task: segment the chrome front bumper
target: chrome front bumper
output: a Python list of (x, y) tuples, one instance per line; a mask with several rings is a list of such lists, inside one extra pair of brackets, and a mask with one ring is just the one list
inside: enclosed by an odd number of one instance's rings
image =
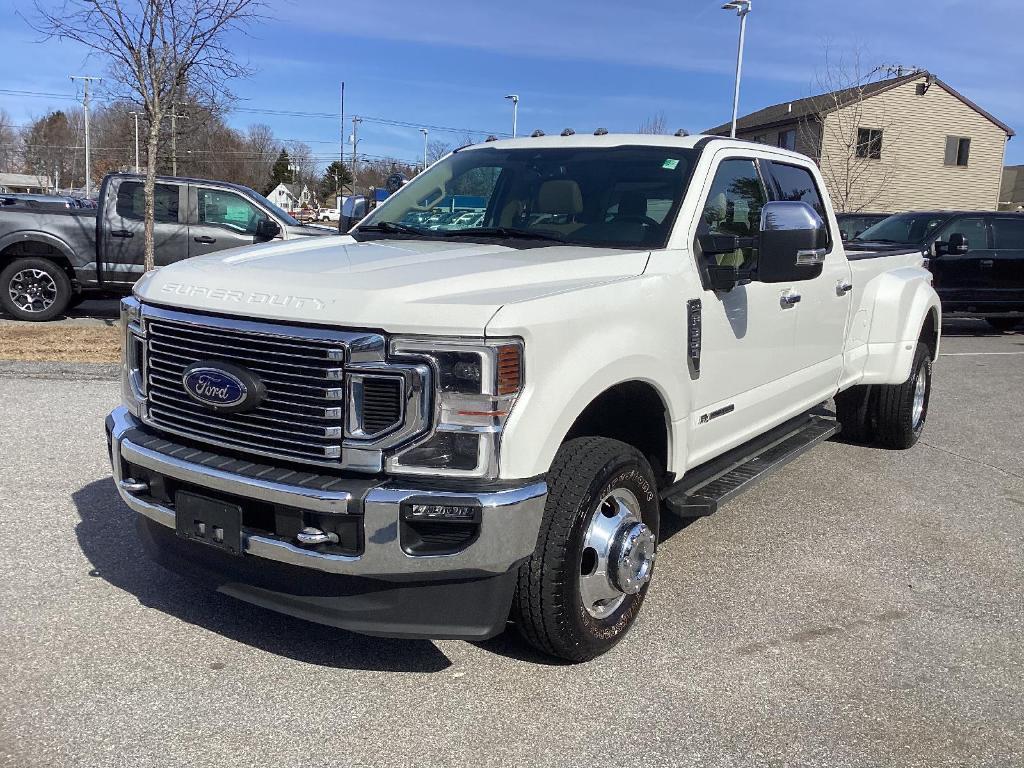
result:
[[(362, 513), (364, 550), (358, 555), (335, 555), (307, 549), (280, 538), (243, 532), (244, 556), (260, 558), (333, 574), (345, 574), (382, 579), (441, 578), (448, 576), (501, 574), (534, 552), (548, 488), (544, 482), (532, 482), (521, 487), (479, 492), (418, 489), (389, 480), (367, 489), (365, 482), (323, 490), (226, 472), (142, 446), (130, 440), (131, 431), (147, 429), (123, 406), (109, 414), (106, 425), (110, 444), (114, 481), (123, 500), (132, 510), (170, 529), (175, 529), (175, 509), (145, 496), (138, 487), (133, 490), (125, 474), (126, 462), (201, 488), (318, 513), (347, 515)], [(475, 504), (481, 507), (480, 535), (461, 552), (443, 555), (407, 555), (399, 539), (399, 516), (402, 505), (414, 498), (418, 503)]]

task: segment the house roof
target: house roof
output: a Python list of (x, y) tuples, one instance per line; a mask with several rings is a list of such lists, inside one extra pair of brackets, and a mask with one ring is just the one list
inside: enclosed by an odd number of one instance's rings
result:
[(1000, 198), (1000, 202), (1024, 203), (1024, 165), (1015, 165), (1013, 166), (1005, 166), (1003, 170)]
[[(862, 85), (836, 91), (834, 97), (828, 94), (821, 94), (773, 105), (737, 118), (737, 131), (749, 131), (768, 127), (822, 114), (864, 98), (872, 97), (902, 84), (931, 76), (929, 72), (922, 70), (905, 75), (872, 82)], [(971, 101), (936, 76), (933, 82), (998, 126), (1010, 137), (1015, 135), (1013, 129)], [(728, 122), (703, 132), (711, 134), (723, 134), (729, 131), (732, 124)], [(827, 103), (822, 102), (822, 96), (829, 96)]]

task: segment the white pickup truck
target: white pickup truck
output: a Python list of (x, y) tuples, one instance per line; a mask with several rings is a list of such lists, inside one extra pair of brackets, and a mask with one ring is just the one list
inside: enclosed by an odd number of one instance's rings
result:
[[(592, 136), (567, 135), (489, 142), (457, 150), (415, 178), (344, 237), (265, 244), (199, 257), (148, 273), (121, 307), (125, 347), (122, 405), (106, 419), (114, 476), (150, 554), (170, 568), (206, 580), (222, 592), (281, 612), (363, 633), (399, 637), (485, 639), (513, 625), (542, 652), (576, 661), (594, 658), (620, 641), (637, 616), (654, 572), (660, 515), (705, 516), (767, 472), (842, 429), (846, 439), (904, 449), (916, 442), (927, 418), (932, 363), (938, 354), (941, 310), (920, 250), (846, 252), (819, 172), (808, 158), (782, 149), (717, 137), (614, 136), (600, 131)], [(428, 229), (418, 226), (457, 201), (479, 200), (479, 226)], [(835, 419), (819, 407), (835, 397)]]

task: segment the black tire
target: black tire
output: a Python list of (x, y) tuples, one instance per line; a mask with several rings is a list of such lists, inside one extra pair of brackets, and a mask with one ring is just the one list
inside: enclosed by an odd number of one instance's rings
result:
[(986, 317), (985, 320), (993, 329), (999, 332), (1005, 332), (1014, 330), (1020, 323), (1023, 318), (1017, 317)]
[[(12, 262), (0, 272), (0, 304), (7, 313), (18, 320), (42, 322), (53, 319), (65, 311), (72, 296), (72, 289), (70, 280), (63, 268), (51, 261), (40, 258), (21, 258)], [(44, 287), (42, 297), (37, 303), (17, 302), (12, 292), (18, 294), (19, 289), (26, 285), (26, 275), (29, 284), (37, 284)], [(38, 309), (26, 309), (25, 306), (38, 306)], [(33, 273), (39, 274), (37, 278), (33, 277)]]
[(659, 501), (654, 475), (648, 462), (640, 452), (625, 443), (605, 438), (585, 437), (568, 441), (559, 450), (547, 476), (549, 492), (535, 552), (520, 568), (512, 609), (512, 618), (524, 639), (541, 652), (575, 662), (590, 660), (608, 651), (626, 634), (638, 614), (650, 582), (646, 582), (635, 594), (625, 594), (621, 603), (605, 617), (595, 618), (584, 605), (580, 587), (586, 533), (592, 519), (601, 514), (598, 507), (611, 491), (627, 489), (639, 504), (640, 520), (658, 539)]
[(69, 310), (75, 308), (81, 304), (82, 302), (86, 300), (87, 296), (81, 292), (73, 293), (69, 300), (67, 305), (66, 310)]
[[(926, 421), (931, 391), (932, 363), (928, 349), (924, 344), (918, 343), (915, 353), (910, 376), (904, 383), (897, 385), (879, 385), (874, 404), (872, 418), (876, 441), (884, 447), (895, 449), (907, 449), (914, 445), (920, 437)], [(920, 377), (924, 377), (923, 409), (918, 420), (914, 416), (914, 406), (915, 392)]]
[(872, 442), (874, 435), (871, 421), (873, 392), (870, 384), (852, 387), (836, 395), (835, 399), (837, 420), (841, 426), (840, 439), (849, 442), (866, 444)]

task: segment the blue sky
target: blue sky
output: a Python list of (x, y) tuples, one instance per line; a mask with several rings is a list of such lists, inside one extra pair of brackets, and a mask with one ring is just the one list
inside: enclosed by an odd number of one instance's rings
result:
[[(420, 124), (510, 132), (512, 112), (504, 94), (520, 93), (519, 133), (539, 128), (551, 134), (569, 126), (582, 133), (602, 126), (614, 132), (634, 130), (645, 118), (663, 111), (669, 126), (695, 132), (729, 119), (738, 22), (714, 0), (619, 2), (573, 0), (490, 3), (477, 0), (389, 0), (385, 3), (341, 3), (328, 0), (277, 0), (268, 6), (269, 20), (232, 39), (232, 48), (257, 71), (235, 86), (240, 108), (337, 113), (339, 81), (346, 80), (346, 112)], [(849, 0), (756, 0), (748, 22), (740, 113), (811, 94), (827, 48), (840, 53), (858, 49), (867, 68), (882, 63), (927, 68), (1018, 131), (1024, 131), (1024, 70), (1020, 58), (1024, 5), (1020, 0)], [(13, 11), (32, 16), (28, 0), (0, 0), (0, 48), (4, 53), (0, 89), (74, 93), (67, 75), (103, 69), (70, 43), (44, 42)], [(238, 111), (228, 121), (240, 129), (255, 121), (269, 123), (281, 139), (306, 141), (325, 162), (336, 155), (339, 137), (338, 119), (254, 114)], [(422, 153), (422, 136), (417, 130), (364, 122), (360, 128), (360, 152), (414, 160)], [(0, 95), (0, 105), (19, 123), (69, 103), (57, 99)], [(1024, 135), (1008, 142), (1007, 163), (1024, 163)], [(461, 135), (434, 130), (429, 138), (457, 143)]]

